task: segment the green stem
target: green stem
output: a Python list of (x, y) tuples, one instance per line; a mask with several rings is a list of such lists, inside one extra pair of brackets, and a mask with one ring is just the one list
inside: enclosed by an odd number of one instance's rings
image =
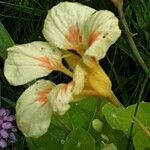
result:
[(123, 106), (119, 100), (118, 99), (113, 92), (112, 90), (111, 93), (110, 97), (108, 97), (111, 103), (117, 107), (122, 107)]
[[(139, 123), (139, 121), (136, 117), (138, 110), (138, 108), (140, 104), (140, 102), (142, 98), (142, 96), (144, 92), (144, 90), (146, 86), (146, 84), (148, 80), (148, 74), (145, 79), (144, 77), (144, 81), (141, 89), (139, 94), (136, 106), (134, 113), (134, 115), (133, 120)], [(125, 149), (129, 149), (131, 141), (132, 135), (134, 124), (132, 121), (130, 128), (130, 132), (128, 141), (127, 148)], [(142, 127), (145, 125), (141, 125), (141, 124), (138, 126)], [(143, 129), (144, 129), (145, 132), (145, 128), (140, 128)]]
[(147, 136), (149, 139), (150, 137), (150, 132), (141, 121), (134, 117), (133, 119), (139, 126)]
[(125, 33), (128, 39), (129, 44), (133, 53), (139, 64), (146, 73), (147, 75), (149, 71), (149, 70), (147, 66), (141, 56), (139, 52), (133, 39), (133, 35), (131, 33), (126, 20), (124, 16), (123, 9), (121, 6), (117, 8), (119, 9), (118, 10), (121, 20)]

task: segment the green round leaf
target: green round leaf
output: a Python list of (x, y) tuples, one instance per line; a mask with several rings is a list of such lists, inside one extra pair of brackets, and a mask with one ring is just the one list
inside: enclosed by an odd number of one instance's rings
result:
[(136, 150), (143, 150), (149, 147), (150, 147), (150, 116), (149, 118), (150, 110), (150, 103), (142, 102), (141, 102), (138, 107), (138, 108), (135, 118), (134, 115), (136, 107), (136, 103), (135, 105), (132, 105), (126, 108), (122, 107), (118, 107), (120, 108), (114, 106), (109, 103), (104, 106), (102, 111), (107, 121), (113, 129), (121, 130), (129, 136), (130, 134), (130, 132), (131, 124), (134, 123), (133, 128), (132, 136), (134, 145)]
[(93, 138), (86, 130), (79, 128), (78, 129), (74, 129), (68, 136), (64, 146), (64, 149), (62, 150), (95, 150), (95, 142)]

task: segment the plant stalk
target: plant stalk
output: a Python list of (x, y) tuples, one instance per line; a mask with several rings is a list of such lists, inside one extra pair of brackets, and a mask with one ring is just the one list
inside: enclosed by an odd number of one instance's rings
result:
[(143, 59), (140, 54), (138, 49), (137, 48), (137, 47), (133, 39), (133, 37), (132, 33), (131, 33), (128, 25), (123, 12), (123, 5), (119, 5), (117, 8), (121, 19), (122, 25), (124, 29), (126, 35), (128, 39), (129, 44), (134, 55), (139, 64), (145, 72), (147, 75), (149, 71), (149, 70)]

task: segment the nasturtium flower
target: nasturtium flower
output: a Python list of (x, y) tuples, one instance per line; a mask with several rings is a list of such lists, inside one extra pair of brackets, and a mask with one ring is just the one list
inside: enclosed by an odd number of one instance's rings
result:
[[(111, 89), (111, 81), (107, 75), (99, 64), (99, 60), (105, 56), (109, 47), (117, 40), (121, 33), (118, 24), (118, 20), (112, 12), (106, 10), (98, 11), (92, 8), (76, 3), (66, 2), (62, 2), (50, 9), (45, 20), (43, 30), (43, 34), (47, 42), (37, 41), (25, 44), (15, 46), (8, 48), (8, 56), (5, 62), (4, 74), (11, 85), (20, 85), (25, 84), (31, 81), (48, 75), (53, 71), (60, 71), (71, 77), (73, 79), (68, 83), (61, 83), (57, 85), (50, 81), (41, 79), (42, 80), (37, 81), (26, 90), (19, 98), (16, 105), (16, 120), (19, 128), (26, 137), (38, 137), (47, 132), (53, 114), (62, 115), (70, 108), (70, 102), (77, 102), (89, 96), (100, 96), (107, 97), (114, 105), (120, 105), (120, 104)], [(62, 61), (63, 59), (67, 62), (67, 68)]]

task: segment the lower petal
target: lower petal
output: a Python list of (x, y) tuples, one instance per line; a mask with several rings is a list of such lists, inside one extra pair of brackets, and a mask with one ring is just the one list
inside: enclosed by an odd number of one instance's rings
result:
[(49, 128), (52, 112), (51, 108), (48, 104), (48, 99), (47, 97), (54, 85), (52, 82), (44, 80), (39, 80), (31, 86), (22, 94), (17, 102), (16, 107), (16, 119), (18, 127), (23, 133), (26, 137), (36, 137), (36, 138), (42, 135), (47, 132), (48, 128)]
[(72, 99), (72, 94), (73, 82), (71, 82), (67, 84), (60, 84), (58, 85), (54, 88), (53, 88), (48, 97), (49, 103), (52, 108), (53, 112), (60, 115), (63, 115), (70, 107), (69, 103)]

